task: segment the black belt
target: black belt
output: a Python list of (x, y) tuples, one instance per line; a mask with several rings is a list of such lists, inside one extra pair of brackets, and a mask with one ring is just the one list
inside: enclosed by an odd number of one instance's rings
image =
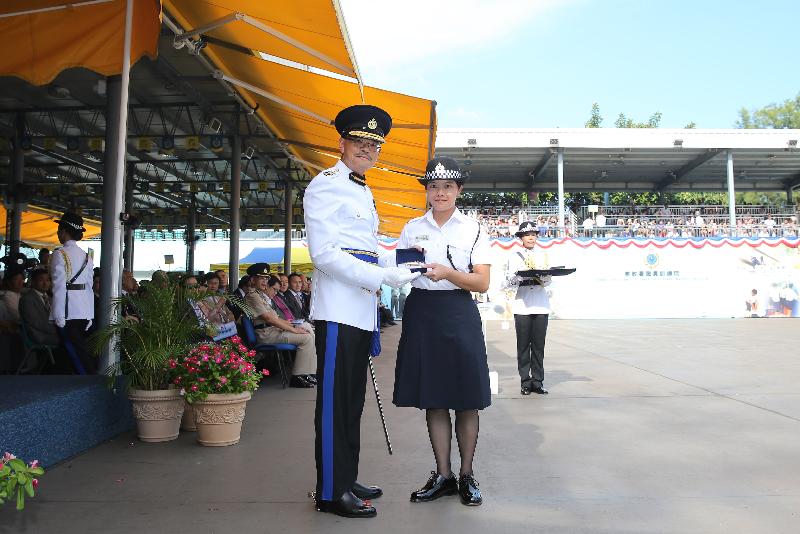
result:
[(519, 285), (520, 287), (542, 285), (538, 280), (532, 279), (524, 279), (522, 280), (521, 280)]
[(268, 324), (264, 323), (258, 325), (254, 325), (255, 330), (268, 328), (269, 326)]
[(86, 288), (86, 284), (67, 284), (66, 287), (67, 290), (83, 290)]

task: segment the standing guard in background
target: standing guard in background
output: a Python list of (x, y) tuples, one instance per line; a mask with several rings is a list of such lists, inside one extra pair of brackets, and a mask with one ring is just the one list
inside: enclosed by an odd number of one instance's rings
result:
[(71, 344), (80, 363), (87, 374), (95, 374), (97, 370), (95, 360), (89, 353), (86, 346), (87, 332), (94, 318), (93, 263), (88, 254), (78, 247), (76, 241), (81, 240), (85, 231), (82, 217), (72, 212), (65, 212), (61, 218), (54, 221), (58, 224), (57, 236), (63, 247), (56, 249), (51, 256), (49, 264), (53, 295), (50, 317), (64, 338)]
[(549, 392), (543, 387), (544, 373), (543, 363), (546, 335), (550, 310), (549, 299), (546, 288), (551, 282), (551, 276), (543, 276), (536, 278), (523, 280), (515, 274), (519, 271), (534, 269), (549, 269), (547, 253), (536, 247), (538, 228), (530, 220), (521, 224), (516, 234), (522, 241), (523, 251), (514, 251), (509, 261), (505, 288), (517, 288), (512, 310), (514, 314), (517, 344), (518, 369), (521, 381), (521, 395), (528, 395), (532, 393), (545, 395)]
[(316, 499), (317, 510), (347, 517), (374, 517), (377, 510), (365, 499), (376, 499), (383, 491), (376, 486), (365, 486), (357, 482), (360, 445), (360, 421), (364, 403), (368, 364), (374, 335), (378, 335), (376, 292), (383, 283), (396, 288), (419, 276), (406, 268), (378, 267), (378, 217), (374, 201), (364, 175), (377, 161), (381, 146), (391, 127), (391, 116), (375, 106), (357, 105), (342, 110), (335, 119), (335, 126), (341, 137), (339, 145), (342, 156), (335, 166), (316, 175), (304, 193), (304, 211), (310, 253), (314, 268), (310, 315), (314, 322), (318, 363), (317, 376), (318, 380), (315, 419), (315, 451), (317, 472)]

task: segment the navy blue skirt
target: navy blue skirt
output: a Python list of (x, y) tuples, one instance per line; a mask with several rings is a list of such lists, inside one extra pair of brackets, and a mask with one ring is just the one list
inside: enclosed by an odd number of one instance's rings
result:
[(413, 288), (406, 301), (403, 314), (402, 331), (397, 353), (393, 403), (400, 407), (414, 407), (422, 409), (446, 408), (456, 410), (484, 409), (491, 404), (488, 366), (480, 315), (470, 293), (464, 290), (425, 290)]

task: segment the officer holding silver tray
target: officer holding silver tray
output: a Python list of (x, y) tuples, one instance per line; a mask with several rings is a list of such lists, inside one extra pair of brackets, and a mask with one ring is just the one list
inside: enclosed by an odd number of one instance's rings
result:
[(523, 250), (514, 250), (509, 260), (506, 280), (504, 286), (509, 289), (517, 288), (512, 309), (514, 314), (517, 344), (518, 369), (521, 381), (521, 395), (535, 394), (545, 395), (549, 392), (543, 387), (544, 373), (543, 360), (549, 315), (551, 311), (549, 297), (546, 288), (551, 282), (551, 276), (545, 275), (541, 276), (523, 277), (516, 273), (529, 270), (545, 270), (550, 268), (547, 252), (536, 246), (538, 231), (534, 223), (527, 221), (521, 224), (515, 235), (521, 239)]

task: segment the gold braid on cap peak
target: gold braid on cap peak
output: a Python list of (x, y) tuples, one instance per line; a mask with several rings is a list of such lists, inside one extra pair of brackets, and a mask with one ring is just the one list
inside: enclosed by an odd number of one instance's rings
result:
[(377, 141), (381, 143), (385, 143), (385, 138), (378, 134), (361, 130), (355, 130), (348, 132), (347, 136), (363, 138)]

